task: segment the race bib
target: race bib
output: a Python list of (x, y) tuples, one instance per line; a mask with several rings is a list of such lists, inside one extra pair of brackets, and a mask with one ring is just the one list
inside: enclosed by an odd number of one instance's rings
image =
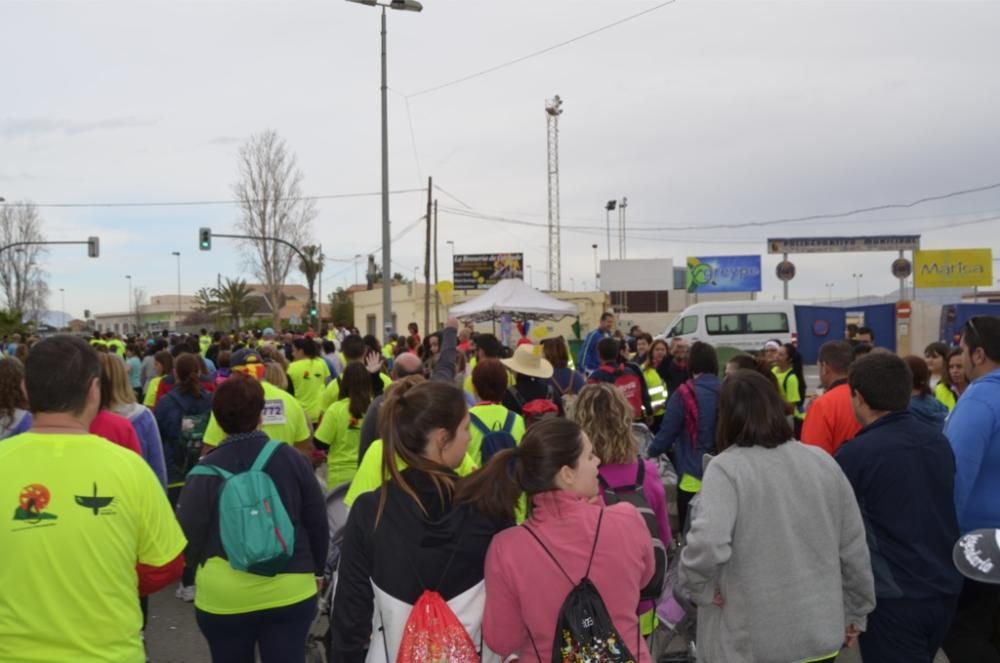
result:
[(284, 425), (286, 422), (285, 408), (284, 403), (281, 399), (275, 399), (273, 400), (266, 400), (264, 406), (262, 416), (262, 421), (263, 425)]

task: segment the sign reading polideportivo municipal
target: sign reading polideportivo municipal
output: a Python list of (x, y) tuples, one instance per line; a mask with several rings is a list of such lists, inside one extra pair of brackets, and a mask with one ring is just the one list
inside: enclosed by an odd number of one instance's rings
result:
[(694, 293), (721, 292), (758, 292), (762, 290), (761, 267), (761, 257), (757, 255), (746, 255), (742, 256), (687, 257), (687, 290)]
[(771, 238), (767, 240), (769, 254), (800, 253), (826, 253), (918, 250), (920, 245), (920, 235), (884, 235), (882, 236), (829, 237)]
[(933, 288), (987, 286), (993, 285), (992, 268), (992, 249), (955, 249), (953, 250), (925, 250), (915, 252), (915, 286), (919, 288)]
[(488, 289), (501, 280), (512, 278), (523, 279), (523, 253), (499, 253), (497, 254), (473, 254), (455, 255), (453, 264), (454, 290), (465, 290)]

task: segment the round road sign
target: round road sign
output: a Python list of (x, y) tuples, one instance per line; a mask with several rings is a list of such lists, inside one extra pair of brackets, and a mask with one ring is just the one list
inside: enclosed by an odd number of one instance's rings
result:
[(790, 281), (796, 276), (796, 268), (792, 262), (786, 260), (781, 262), (777, 265), (776, 272), (777, 278), (782, 281)]
[(904, 279), (909, 277), (912, 273), (912, 265), (910, 261), (904, 258), (897, 258), (892, 264), (891, 270), (894, 277), (898, 279)]

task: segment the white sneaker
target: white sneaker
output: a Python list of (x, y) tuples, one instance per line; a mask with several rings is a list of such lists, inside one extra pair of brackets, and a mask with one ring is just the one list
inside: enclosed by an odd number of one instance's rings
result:
[(195, 598), (195, 591), (196, 589), (194, 585), (188, 586), (181, 584), (175, 592), (175, 597), (180, 600), (187, 602), (193, 602)]

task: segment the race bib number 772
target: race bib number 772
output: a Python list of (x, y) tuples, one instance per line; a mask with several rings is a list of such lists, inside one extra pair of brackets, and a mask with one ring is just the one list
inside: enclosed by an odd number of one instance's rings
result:
[(286, 419), (284, 402), (281, 399), (265, 400), (262, 416), (262, 423), (265, 425), (282, 425), (286, 423)]

